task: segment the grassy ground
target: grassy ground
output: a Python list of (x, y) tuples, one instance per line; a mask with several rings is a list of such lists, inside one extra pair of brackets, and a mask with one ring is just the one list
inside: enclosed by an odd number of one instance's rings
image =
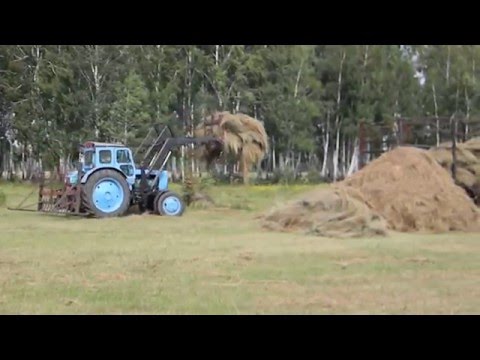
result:
[[(258, 211), (285, 200), (306, 189), (306, 187), (261, 187), (245, 189), (241, 187), (217, 187), (211, 196), (223, 207), (209, 210), (189, 209), (182, 218), (167, 218), (135, 215), (107, 220), (67, 219), (33, 213), (11, 212), (0, 206), (0, 314), (24, 313), (61, 314), (67, 313), (128, 314), (146, 313), (189, 314), (310, 314), (346, 314), (452, 314), (480, 313), (480, 234), (413, 235), (393, 234), (389, 238), (373, 239), (339, 240), (262, 231), (254, 217)], [(1, 184), (0, 190), (6, 193), (6, 205), (16, 205), (28, 188)]]

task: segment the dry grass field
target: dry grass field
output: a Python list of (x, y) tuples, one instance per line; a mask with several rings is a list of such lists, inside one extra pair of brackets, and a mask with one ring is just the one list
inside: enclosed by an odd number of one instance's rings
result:
[(218, 205), (210, 209), (189, 208), (181, 218), (167, 218), (151, 215), (135, 215), (112, 219), (73, 219), (26, 212), (12, 212), (5, 208), (17, 204), (30, 189), (26, 186), (0, 184), (0, 189), (5, 195), (5, 204), (0, 207), (0, 314), (469, 314), (480, 313), (480, 234), (456, 234), (426, 235), (395, 233), (385, 238), (332, 239), (285, 233), (267, 232), (260, 227), (255, 215), (276, 203), (280, 203), (306, 190), (309, 186), (221, 186), (210, 189), (210, 194)]

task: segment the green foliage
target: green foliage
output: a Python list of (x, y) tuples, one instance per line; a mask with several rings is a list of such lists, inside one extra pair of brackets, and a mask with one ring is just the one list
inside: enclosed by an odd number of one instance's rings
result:
[(108, 134), (114, 139), (125, 144), (130, 144), (135, 138), (135, 132), (142, 128), (149, 121), (148, 102), (148, 92), (142, 79), (134, 70), (131, 70), (123, 82), (118, 82), (114, 88), (115, 101), (112, 105), (110, 112), (111, 116), (108, 128)]
[(319, 171), (310, 170), (307, 174), (306, 179), (306, 183), (311, 184), (316, 184), (323, 183), (325, 180), (321, 175)]
[(190, 206), (190, 205), (193, 201), (194, 196), (197, 191), (196, 186), (197, 188), (196, 179), (189, 178), (184, 181), (182, 188), (182, 196), (184, 203), (185, 201), (186, 206)]
[(199, 180), (199, 190), (202, 191), (206, 190), (218, 184), (218, 182), (214, 177), (209, 174), (207, 175), (203, 175)]
[[(275, 139), (276, 154), (287, 151), (322, 154), (325, 136), (329, 138), (329, 151), (335, 146), (335, 131), (339, 130), (340, 138), (351, 143), (357, 136), (358, 122), (380, 123), (391, 122), (394, 116), (450, 115), (456, 112), (473, 116), (480, 112), (480, 84), (479, 80), (480, 47), (473, 45), (411, 45), (407, 46), (387, 45), (191, 45), (122, 46), (9, 45), (0, 47), (0, 91), (3, 99), (0, 117), (9, 108), (14, 115), (12, 125), (17, 140), (31, 148), (30, 155), (52, 165), (64, 156), (76, 157), (76, 145), (88, 139), (120, 141), (136, 145), (154, 121), (169, 124), (177, 134), (185, 134), (205, 115), (214, 110), (242, 111), (263, 121), (270, 139)], [(423, 68), (426, 78), (423, 87), (415, 77), (416, 68)]]
[(297, 180), (293, 171), (289, 168), (288, 168), (284, 170), (276, 169), (273, 174), (273, 178), (271, 182), (274, 184), (278, 184), (285, 185), (294, 184)]

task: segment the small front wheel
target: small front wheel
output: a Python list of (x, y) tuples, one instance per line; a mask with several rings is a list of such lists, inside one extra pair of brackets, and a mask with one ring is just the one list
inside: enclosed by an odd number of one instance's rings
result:
[(168, 190), (167, 192), (158, 195), (155, 202), (155, 209), (158, 214), (164, 216), (181, 216), (185, 210), (185, 206), (183, 201), (181, 197), (177, 194)]

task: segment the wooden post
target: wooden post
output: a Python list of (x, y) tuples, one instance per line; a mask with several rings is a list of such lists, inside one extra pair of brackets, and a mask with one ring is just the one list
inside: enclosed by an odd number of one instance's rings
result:
[(38, 196), (37, 210), (40, 211), (42, 210), (43, 195), (44, 185), (44, 178), (45, 176), (43, 172), (40, 179), (40, 180)]
[(398, 145), (401, 146), (404, 144), (405, 130), (405, 124), (404, 119), (399, 119), (399, 138)]
[(456, 154), (456, 144), (457, 126), (458, 122), (455, 116), (452, 116), (450, 120), (452, 147), (452, 163), (451, 168), (452, 176), (455, 182), (457, 181), (456, 174), (456, 159), (457, 161)]
[(81, 184), (82, 168), (83, 167), (81, 162), (77, 162), (77, 182), (71, 185), (75, 187), (75, 205), (74, 212), (78, 214), (80, 213), (81, 206), (82, 202), (82, 188)]

